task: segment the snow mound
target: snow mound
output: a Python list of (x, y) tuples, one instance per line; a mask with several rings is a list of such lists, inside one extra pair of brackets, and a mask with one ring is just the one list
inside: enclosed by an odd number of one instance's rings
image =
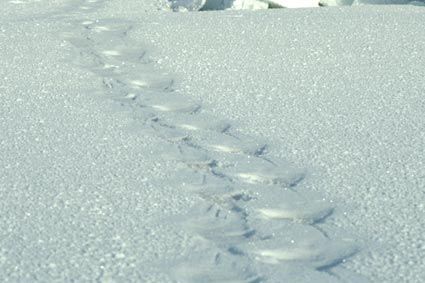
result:
[(298, 8), (319, 7), (319, 0), (173, 0), (169, 2), (169, 7), (174, 11), (187, 11), (210, 10), (220, 10), (231, 9), (236, 10), (247, 9), (252, 10), (274, 8)]
[(414, 5), (424, 5), (425, 3), (425, 2), (421, 0), (417, 1), (405, 0), (320, 0), (320, 4), (324, 6), (334, 6), (365, 5), (409, 5), (407, 4)]
[(421, 0), (412, 1), (410, 0), (168, 0), (167, 7), (174, 11), (194, 11), (217, 10), (253, 10), (273, 8), (312, 8), (322, 6), (340, 6), (363, 5), (404, 5), (408, 4), (422, 6), (420, 5), (425, 5), (425, 1)]

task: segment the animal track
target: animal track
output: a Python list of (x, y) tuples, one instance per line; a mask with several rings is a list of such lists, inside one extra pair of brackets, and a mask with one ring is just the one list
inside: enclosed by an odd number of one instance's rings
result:
[[(302, 262), (316, 269), (320, 269), (334, 264), (341, 261), (356, 252), (358, 250), (351, 241), (340, 241), (332, 240), (326, 237), (319, 231), (312, 226), (295, 223), (287, 223), (274, 221), (274, 223), (269, 223), (267, 228), (262, 225), (257, 226), (263, 234), (263, 239), (248, 242), (246, 250), (263, 262), (274, 264), (278, 264), (286, 262)], [(255, 227), (255, 223), (249, 223)], [(269, 237), (264, 237), (265, 233)]]
[(158, 92), (160, 93), (155, 93), (145, 94), (138, 96), (135, 102), (138, 106), (143, 107), (147, 107), (159, 112), (165, 112), (184, 113), (191, 114), (195, 113), (200, 110), (201, 106), (199, 104), (195, 103), (177, 95)]
[(159, 123), (173, 127), (178, 128), (189, 131), (198, 132), (204, 132), (211, 131), (220, 133), (224, 133), (231, 128), (231, 124), (229, 122), (218, 120), (214, 117), (210, 117), (207, 115), (199, 115), (195, 117), (192, 115), (179, 115), (177, 114), (172, 117), (162, 117)]
[(212, 151), (223, 153), (238, 154), (242, 154), (255, 155), (259, 154), (263, 151), (266, 146), (266, 144), (259, 142), (255, 140), (244, 140), (237, 137), (222, 133), (206, 132), (201, 135), (194, 136), (194, 143), (200, 147)]
[[(281, 185), (279, 186), (290, 188), (295, 186), (305, 178), (306, 174), (305, 170), (297, 168), (287, 162), (277, 161), (272, 161), (253, 155), (235, 155), (235, 156), (227, 158), (223, 167), (224, 168), (218, 168), (217, 171), (233, 179), (233, 180), (248, 184), (275, 185)], [(261, 148), (261, 145), (256, 148)], [(256, 149), (251, 152), (256, 152)]]
[(260, 185), (254, 185), (245, 187), (244, 193), (249, 196), (251, 201), (245, 204), (245, 208), (249, 210), (249, 214), (265, 220), (283, 220), (285, 219), (304, 223), (313, 224), (324, 219), (333, 212), (333, 207), (328, 202), (318, 198), (315, 199), (311, 197), (307, 199), (298, 192), (278, 186), (269, 186), (265, 187)]
[[(286, 278), (294, 266), (303, 266), (302, 272), (319, 272), (335, 265), (356, 252), (355, 246), (350, 242), (330, 239), (314, 226), (317, 222), (322, 221), (333, 212), (333, 207), (318, 198), (296, 192), (296, 188), (307, 176), (306, 171), (284, 161), (274, 159), (267, 154), (267, 143), (258, 138), (232, 133), (232, 123), (205, 114), (200, 103), (174, 91), (174, 78), (154, 71), (146, 50), (129, 36), (135, 24), (129, 21), (114, 19), (94, 20), (86, 19), (70, 25), (70, 30), (62, 35), (76, 48), (74, 63), (98, 75), (102, 90), (106, 97), (132, 113), (135, 122), (133, 126), (141, 128), (144, 134), (159, 136), (169, 143), (155, 153), (160, 160), (176, 163), (176, 176), (169, 180), (177, 189), (199, 195), (199, 203), (186, 215), (176, 216), (174, 225), (179, 225), (198, 237), (202, 249), (195, 251), (182, 262), (177, 262), (170, 269), (170, 275), (179, 282), (248, 282), (255, 283), (268, 281), (271, 277), (266, 275), (281, 273), (278, 278)], [(90, 11), (99, 7), (104, 1), (89, 0), (80, 5), (81, 10)]]

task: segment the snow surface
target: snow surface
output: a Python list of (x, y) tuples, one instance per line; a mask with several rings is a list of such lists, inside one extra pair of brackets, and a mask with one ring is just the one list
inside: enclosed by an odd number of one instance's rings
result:
[(187, 210), (196, 201), (190, 195), (178, 193), (173, 185), (163, 181), (174, 174), (176, 164), (161, 162), (153, 154), (163, 142), (159, 137), (138, 134), (128, 131), (126, 124), (133, 122), (127, 114), (110, 111), (111, 107), (106, 100), (92, 95), (99, 82), (99, 78), (75, 66), (67, 57), (66, 50), (70, 48), (57, 34), (67, 27), (59, 21), (47, 20), (40, 21), (1, 21), (1, 36), (0, 103), (1, 107), (0, 130), (1, 135), (0, 150), (1, 177), (0, 183), (0, 277), (2, 282), (105, 281), (110, 277), (118, 281), (166, 282), (168, 277), (164, 276), (163, 265), (164, 259), (172, 261), (176, 256), (191, 248), (194, 236), (166, 223), (168, 217)]
[[(342, 227), (364, 242), (362, 251), (343, 265), (366, 276), (373, 282), (422, 282), (425, 275), (424, 251), (425, 125), (424, 107), (425, 73), (425, 32), (421, 24), (425, 19), (425, 12), (422, 8), (400, 7), (368, 7), (304, 10), (272, 10), (274, 11), (180, 14), (158, 16), (152, 22), (144, 21), (144, 29), (134, 30), (134, 37), (149, 39), (159, 52), (156, 57), (161, 66), (184, 77), (178, 90), (204, 102), (215, 115), (222, 115), (236, 122), (243, 133), (262, 137), (270, 142), (270, 153), (309, 167), (318, 175), (306, 186), (310, 189), (322, 192), (337, 204), (337, 211), (322, 227), (331, 232), (333, 226)], [(162, 28), (151, 32), (155, 22), (163, 22)]]
[(425, 12), (419, 8), (365, 8), (184, 13), (157, 12), (169, 6), (159, 1), (42, 0), (38, 1), (6, 1), (0, 20), (0, 101), (1, 163), (0, 188), (0, 279), (6, 282), (94, 281), (175, 282), (374, 282), (420, 282), (424, 274), (423, 256), (424, 174), (423, 60), (424, 31), (420, 28)]

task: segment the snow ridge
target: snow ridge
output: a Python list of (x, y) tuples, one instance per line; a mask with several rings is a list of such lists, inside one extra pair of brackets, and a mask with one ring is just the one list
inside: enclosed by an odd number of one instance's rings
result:
[[(74, 63), (100, 76), (103, 86), (101, 93), (120, 107), (132, 113), (137, 128), (145, 135), (156, 135), (167, 141), (167, 147), (159, 149), (158, 158), (180, 164), (171, 182), (175, 185), (177, 194), (181, 190), (199, 195), (199, 201), (189, 214), (177, 216), (170, 221), (197, 236), (199, 242), (196, 249), (183, 261), (175, 262), (167, 269), (171, 278), (178, 282), (286, 282), (339, 282), (343, 279), (332, 273), (333, 268), (358, 251), (351, 240), (331, 238), (316, 225), (333, 213), (333, 207), (327, 202), (316, 196), (298, 192), (297, 188), (308, 175), (305, 169), (298, 168), (286, 161), (277, 159), (267, 154), (268, 144), (257, 137), (243, 136), (234, 129), (231, 122), (211, 117), (204, 112), (201, 103), (180, 95), (173, 90), (174, 79), (155, 72), (151, 62), (143, 48), (128, 35), (136, 24), (124, 19), (103, 19), (99, 20), (81, 20), (72, 23), (69, 31), (63, 33), (63, 37), (75, 46), (76, 53), (73, 57)], [(102, 5), (102, 0), (87, 0), (69, 10), (80, 18), (87, 18), (89, 12), (94, 11)]]

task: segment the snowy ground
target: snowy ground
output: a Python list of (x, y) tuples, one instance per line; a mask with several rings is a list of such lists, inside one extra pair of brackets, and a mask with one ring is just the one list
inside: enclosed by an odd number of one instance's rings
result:
[(0, 277), (3, 281), (42, 281), (246, 282), (420, 282), (425, 275), (424, 208), (424, 65), (425, 31), (421, 28), (425, 15), (423, 7), (358, 7), (284, 10), (183, 13), (158, 12), (164, 2), (146, 1), (48, 0), (32, 1), (7, 1), (0, 17), (0, 101), (1, 163), (0, 190)]
[[(239, 123), (241, 132), (264, 137), (273, 143), (270, 152), (311, 168), (319, 175), (309, 186), (313, 189), (322, 192), (337, 203), (339, 214), (327, 222), (358, 234), (359, 238), (366, 241), (364, 250), (345, 265), (366, 275), (374, 282), (421, 282), (425, 274), (424, 257), (424, 149), (425, 137), (424, 120), (425, 58), (422, 53), (425, 41), (425, 33), (420, 24), (425, 16), (423, 9), (402, 7), (363, 7), (336, 9), (267, 11), (252, 13), (192, 14), (188, 16), (178, 14), (163, 20), (159, 18), (145, 24), (145, 29), (135, 32), (136, 36), (150, 39), (159, 51), (158, 57), (163, 68), (180, 74), (185, 78), (179, 88), (182, 92), (203, 100), (215, 114), (223, 115)], [(163, 22), (161, 31), (149, 32), (154, 26), (154, 22)], [(181, 34), (185, 34), (185, 40), (179, 40)]]

